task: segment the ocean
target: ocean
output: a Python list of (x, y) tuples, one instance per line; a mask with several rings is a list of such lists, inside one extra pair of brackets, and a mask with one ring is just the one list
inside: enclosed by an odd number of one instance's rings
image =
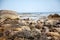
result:
[(30, 12), (28, 13), (18, 13), (21, 19), (24, 19), (29, 18), (35, 20), (46, 18), (47, 18), (48, 15), (53, 14), (59, 14), (60, 16), (60, 12)]

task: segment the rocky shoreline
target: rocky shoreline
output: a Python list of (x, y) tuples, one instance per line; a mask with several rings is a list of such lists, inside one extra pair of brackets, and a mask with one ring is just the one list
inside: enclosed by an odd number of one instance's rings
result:
[(51, 15), (53, 14), (47, 16), (47, 19), (39, 19), (36, 21), (29, 19), (30, 18), (24, 19), (20, 19), (20, 17), (17, 13), (17, 12), (9, 10), (0, 10), (0, 40), (60, 40), (60, 15), (56, 14)]

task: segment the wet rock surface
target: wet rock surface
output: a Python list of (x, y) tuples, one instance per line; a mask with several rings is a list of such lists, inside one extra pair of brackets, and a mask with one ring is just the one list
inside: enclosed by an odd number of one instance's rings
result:
[[(35, 22), (33, 21), (28, 19), (21, 19), (18, 17), (19, 15), (16, 14), (16, 12), (8, 11), (7, 10), (2, 10), (0, 12), (1, 15), (0, 15), (0, 40), (60, 40), (60, 19), (49, 19), (46, 21), (44, 20), (44, 22), (43, 22), (40, 19)], [(59, 15), (56, 15), (56, 14), (54, 15), (55, 16), (54, 18), (56, 18), (56, 16), (60, 17)], [(16, 17), (11, 17), (11, 16), (9, 16), (9, 15), (11, 15)], [(48, 18), (52, 18), (50, 17), (50, 14)], [(8, 14), (8, 16), (6, 16)], [(5, 16), (4, 15), (5, 15)]]

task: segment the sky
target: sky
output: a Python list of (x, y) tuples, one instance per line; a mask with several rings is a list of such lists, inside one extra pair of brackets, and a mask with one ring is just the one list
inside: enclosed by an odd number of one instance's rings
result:
[(60, 0), (0, 0), (0, 10), (13, 10), (19, 12), (60, 12)]

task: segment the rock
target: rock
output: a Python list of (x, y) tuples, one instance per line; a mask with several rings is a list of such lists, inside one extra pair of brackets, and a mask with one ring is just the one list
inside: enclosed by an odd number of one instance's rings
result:
[(41, 32), (39, 29), (34, 28), (33, 30), (32, 28), (31, 34), (34, 39), (35, 40), (40, 40), (40, 38), (41, 34), (40, 36)]
[(25, 30), (31, 31), (32, 30), (28, 27), (30, 26), (23, 26), (20, 28), (24, 31)]
[(19, 18), (20, 19), (19, 15), (16, 14), (18, 13), (10, 10), (0, 10), (0, 20), (1, 18), (0, 22), (2, 22), (6, 19), (8, 18), (11, 19), (15, 19)]
[(19, 38), (23, 38), (23, 36), (25, 40), (25, 38), (31, 40), (32, 40), (36, 38), (37, 38), (37, 40), (40, 38), (40, 32), (41, 34), (40, 30), (36, 29), (36, 28), (31, 30), (28, 26), (22, 26), (21, 28), (22, 30), (16, 33), (15, 36), (15, 37)]
[(55, 28), (59, 33), (60, 33), (60, 28)]
[(23, 35), (23, 37), (29, 37), (31, 33), (30, 34), (31, 29), (27, 26), (22, 26), (21, 29), (20, 33), (19, 31), (17, 35), (20, 34), (18, 35)]
[(60, 34), (56, 32), (48, 32), (47, 35), (55, 36), (56, 37), (60, 37)]
[(0, 37), (4, 36), (2, 35), (4, 34), (0, 32)]

